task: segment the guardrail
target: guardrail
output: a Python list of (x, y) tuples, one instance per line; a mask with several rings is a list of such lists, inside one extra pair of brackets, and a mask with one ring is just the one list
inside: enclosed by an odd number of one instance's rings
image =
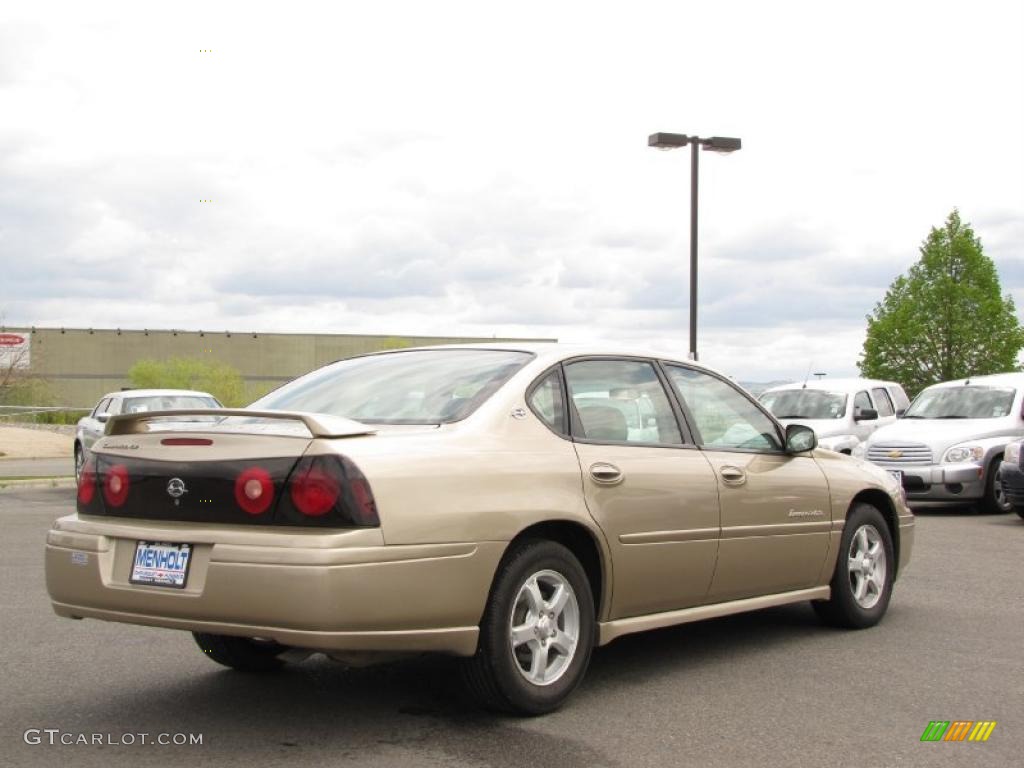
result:
[[(11, 421), (22, 423), (73, 424), (83, 415), (92, 411), (93, 406), (85, 407), (61, 406), (38, 406), (0, 405), (0, 422)], [(58, 418), (56, 414), (68, 414), (63, 418)]]

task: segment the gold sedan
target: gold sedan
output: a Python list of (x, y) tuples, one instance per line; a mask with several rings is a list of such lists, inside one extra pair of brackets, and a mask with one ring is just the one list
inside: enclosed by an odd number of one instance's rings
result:
[(867, 463), (817, 448), (813, 431), (796, 425), (784, 429), (749, 394), (712, 369), (659, 356), (553, 344), (403, 350), (343, 360), (300, 377), (243, 410), (151, 412), (112, 417), (82, 470), (75, 513), (56, 521), (46, 541), (47, 586), (57, 614), (187, 630), (212, 660), (243, 671), (263, 671), (318, 651), (344, 662), (363, 662), (402, 653), (437, 652), (460, 656), (469, 688), (485, 706), (530, 715), (558, 708), (582, 680), (593, 649), (624, 634), (788, 603), (810, 600), (825, 621), (853, 628), (872, 626), (884, 617), (895, 579), (911, 558), (914, 520), (897, 479)]

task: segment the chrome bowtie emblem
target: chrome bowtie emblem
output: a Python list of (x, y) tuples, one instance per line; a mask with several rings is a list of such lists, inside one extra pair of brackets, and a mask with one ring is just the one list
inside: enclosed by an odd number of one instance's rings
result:
[(903, 452), (897, 449), (891, 451), (887, 453), (887, 456), (892, 459), (898, 459), (903, 456)]
[(177, 500), (187, 492), (185, 484), (182, 479), (175, 477), (170, 480), (167, 486), (167, 491), (168, 495)]

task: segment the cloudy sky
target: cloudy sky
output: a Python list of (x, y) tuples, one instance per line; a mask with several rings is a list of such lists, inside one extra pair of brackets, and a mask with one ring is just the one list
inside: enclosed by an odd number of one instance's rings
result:
[(648, 133), (666, 131), (742, 137), (741, 153), (701, 155), (700, 357), (746, 380), (802, 377), (809, 367), (835, 375), (855, 373), (866, 316), (893, 278), (914, 263), (920, 242), (956, 205), (997, 263), (1005, 288), (1024, 309), (1024, 7), (1020, 0), (957, 2), (547, 2), (231, 3), (0, 3), (0, 311), (7, 325), (544, 336), (570, 341), (615, 340), (686, 354), (688, 325), (688, 151), (658, 152), (645, 146)]

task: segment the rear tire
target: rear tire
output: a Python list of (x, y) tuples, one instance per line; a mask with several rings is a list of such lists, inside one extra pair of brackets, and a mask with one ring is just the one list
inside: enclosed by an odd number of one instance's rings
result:
[(814, 601), (812, 605), (819, 617), (826, 623), (840, 627), (858, 629), (874, 626), (881, 620), (887, 609), (891, 594), (896, 563), (890, 530), (880, 511), (869, 504), (859, 503), (852, 508), (846, 519), (831, 587), (831, 598), (826, 601)]
[(193, 636), (197, 644), (213, 661), (236, 670), (249, 673), (260, 673), (274, 671), (283, 666), (284, 661), (278, 656), (288, 648), (273, 641), (260, 640), (249, 638), (192, 632)]
[(570, 550), (560, 544), (545, 540), (531, 540), (518, 545), (507, 553), (497, 571), (483, 617), (476, 656), (462, 661), (462, 674), (465, 685), (477, 703), (489, 709), (524, 715), (538, 715), (554, 711), (565, 701), (581, 681), (588, 666), (596, 634), (595, 612), (591, 588), (584, 569)]
[(1002, 455), (995, 458), (991, 463), (986, 474), (985, 494), (981, 506), (982, 511), (989, 514), (1004, 514), (1011, 511), (1012, 507), (1003, 489), (1001, 477), (1001, 471)]

